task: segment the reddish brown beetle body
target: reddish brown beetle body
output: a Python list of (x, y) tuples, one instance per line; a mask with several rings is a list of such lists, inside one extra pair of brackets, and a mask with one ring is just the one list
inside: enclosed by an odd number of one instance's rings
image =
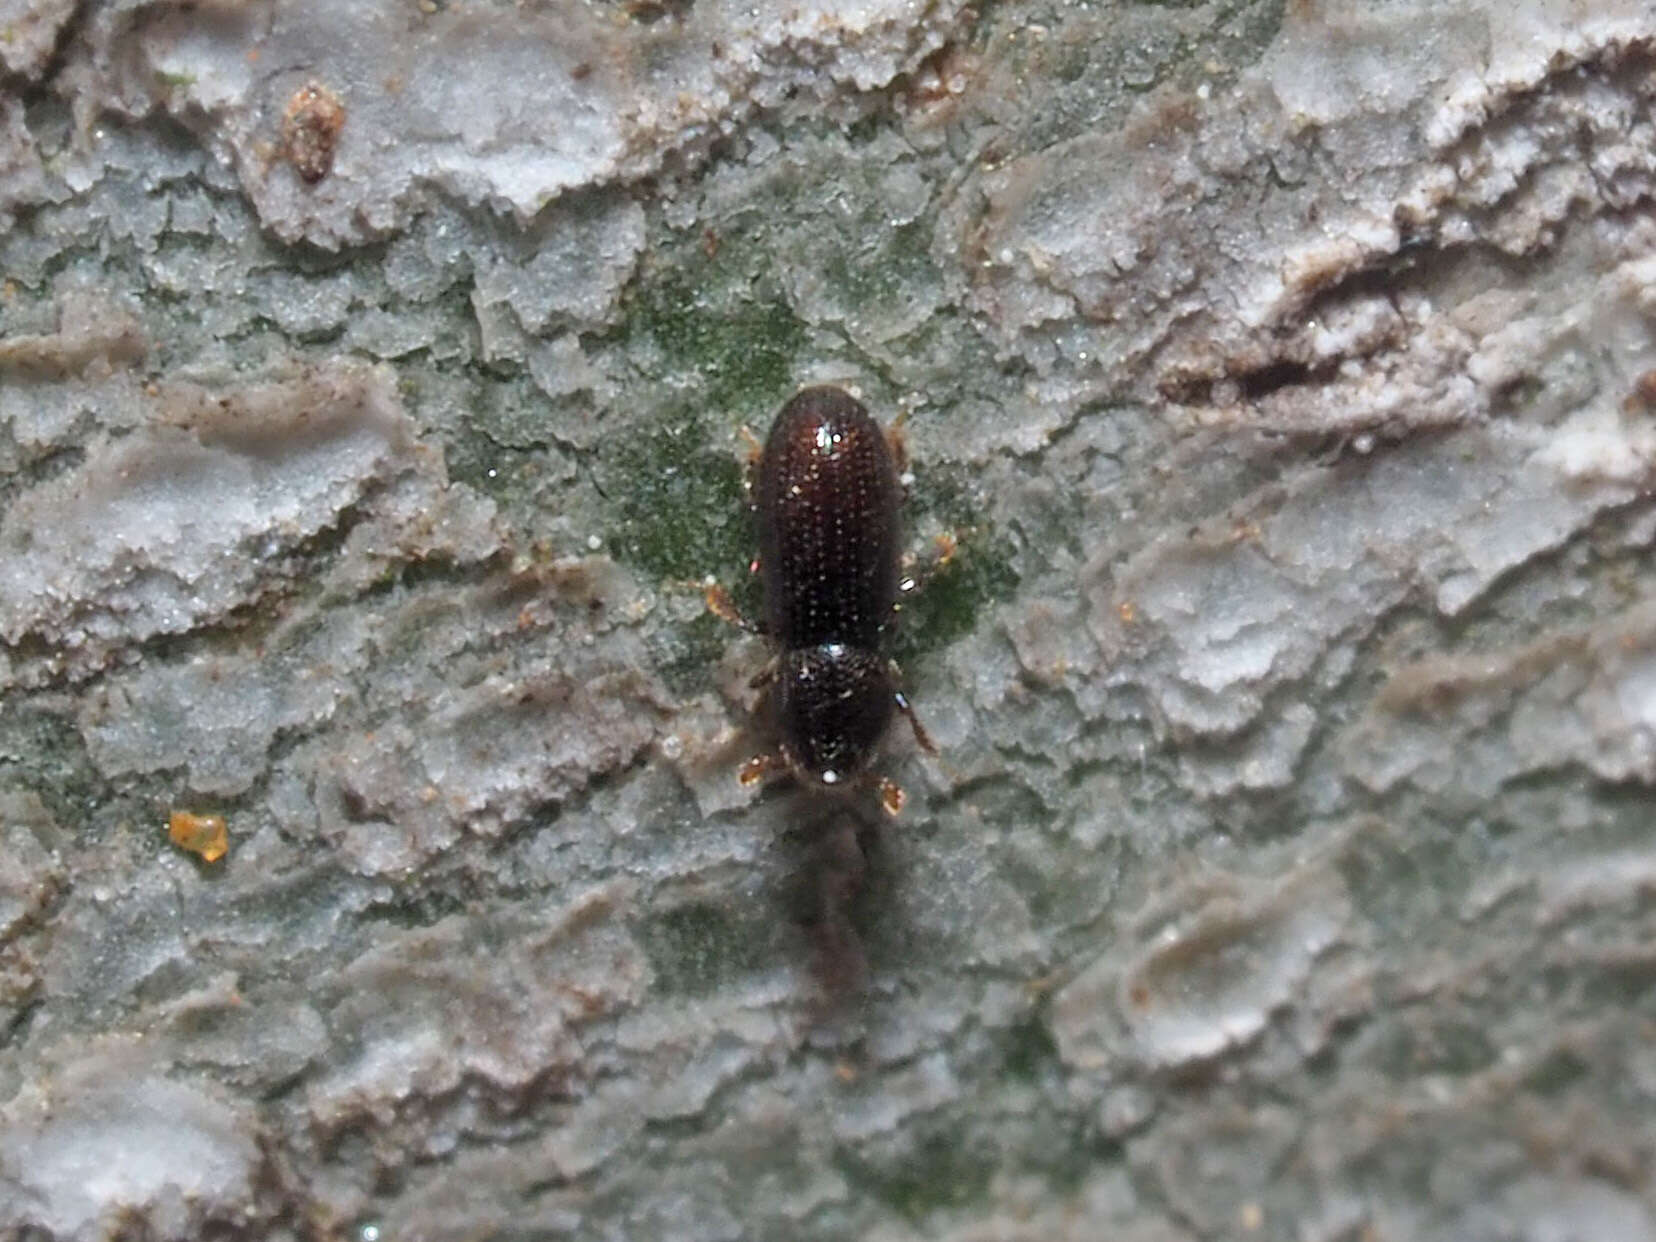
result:
[(900, 511), (903, 487), (885, 434), (860, 403), (837, 387), (803, 389), (784, 406), (773, 425), (758, 464), (754, 498), (759, 537), (765, 628), (787, 651), (835, 643), (872, 652), (880, 649), (897, 600), (901, 546)]
[(838, 388), (816, 387), (801, 391), (784, 406), (773, 426), (758, 464), (755, 491), (766, 629), (782, 648), (775, 684), (774, 706), (784, 757), (796, 773), (824, 786), (839, 785), (862, 773), (876, 751), (896, 706), (896, 691), (883, 648), (899, 590), (901, 480), (885, 434), (860, 403)]
[[(760, 680), (773, 684), (772, 705), (782, 753), (755, 758), (742, 771), (746, 782), (783, 767), (818, 787), (843, 787), (864, 777), (896, 710), (907, 714), (921, 747), (935, 753), (897, 684), (896, 668), (884, 653), (900, 593), (912, 585), (901, 577), (901, 451), (859, 401), (837, 387), (805, 388), (786, 403), (752, 464), (751, 489), (758, 530), (765, 617), (759, 628), (781, 647), (773, 667)], [(722, 589), (710, 587), (708, 605), (726, 619), (745, 625)], [(891, 781), (877, 780), (883, 804), (893, 815), (902, 807), (904, 794)]]

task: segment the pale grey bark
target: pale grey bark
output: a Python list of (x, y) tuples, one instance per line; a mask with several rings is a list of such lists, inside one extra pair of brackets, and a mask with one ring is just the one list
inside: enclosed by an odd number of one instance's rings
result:
[[(4, 1236), (735, 1239), (1647, 1239), (1656, 1236), (1655, 906), (1656, 600), (1650, 573), (1656, 445), (1656, 12), (1617, 0), (964, 4), (947, 1), (544, 0), (538, 3), (0, 1), (0, 1169)], [(738, 580), (748, 554), (737, 439), (803, 382), (851, 383), (886, 418), (908, 410), (914, 545), (953, 529), (963, 549), (900, 636), (910, 691), (943, 752), (932, 761), (895, 735), (883, 763), (911, 799), (899, 821), (734, 780), (763, 737), (746, 716), (764, 649), (703, 615), (701, 576)], [(209, 863), (168, 841), (173, 812), (225, 817), (230, 852)]]

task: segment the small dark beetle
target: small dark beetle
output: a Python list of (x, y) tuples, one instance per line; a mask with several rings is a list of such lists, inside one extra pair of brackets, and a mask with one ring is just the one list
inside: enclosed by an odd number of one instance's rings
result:
[[(781, 653), (755, 684), (769, 683), (781, 754), (758, 756), (743, 767), (741, 780), (749, 784), (784, 768), (812, 786), (840, 789), (869, 779), (869, 766), (896, 710), (906, 714), (923, 749), (936, 753), (897, 683), (897, 669), (884, 652), (901, 593), (914, 585), (901, 576), (902, 445), (878, 426), (861, 403), (837, 387), (804, 388), (783, 406), (762, 449), (750, 462), (751, 497), (758, 528), (765, 617), (757, 629), (777, 642)], [(725, 619), (744, 625), (726, 594), (715, 586), (708, 591), (708, 607)], [(895, 816), (905, 797), (892, 781), (876, 779), (883, 806)]]

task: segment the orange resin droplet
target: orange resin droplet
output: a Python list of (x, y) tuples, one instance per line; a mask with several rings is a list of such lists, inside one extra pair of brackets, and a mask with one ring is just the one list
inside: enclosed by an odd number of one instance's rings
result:
[(227, 823), (224, 817), (216, 815), (198, 815), (183, 811), (175, 811), (170, 815), (168, 827), (169, 839), (175, 845), (196, 854), (209, 863), (216, 862), (227, 853), (228, 845)]

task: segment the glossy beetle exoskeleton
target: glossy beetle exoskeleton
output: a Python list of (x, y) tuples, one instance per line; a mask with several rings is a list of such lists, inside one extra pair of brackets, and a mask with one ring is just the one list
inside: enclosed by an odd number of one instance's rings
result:
[[(910, 585), (901, 575), (902, 449), (857, 400), (836, 386), (804, 388), (784, 405), (751, 468), (751, 499), (757, 522), (764, 614), (760, 630), (779, 645), (778, 657), (760, 680), (768, 683), (781, 753), (756, 757), (743, 768), (742, 779), (749, 784), (784, 768), (809, 785), (837, 790), (868, 780), (870, 764), (896, 710), (906, 714), (923, 749), (936, 753), (898, 686), (896, 667), (884, 652), (902, 591)], [(887, 779), (875, 778), (884, 807), (894, 815), (902, 808), (903, 792)], [(711, 587), (708, 606), (721, 615), (742, 625), (726, 594)]]

